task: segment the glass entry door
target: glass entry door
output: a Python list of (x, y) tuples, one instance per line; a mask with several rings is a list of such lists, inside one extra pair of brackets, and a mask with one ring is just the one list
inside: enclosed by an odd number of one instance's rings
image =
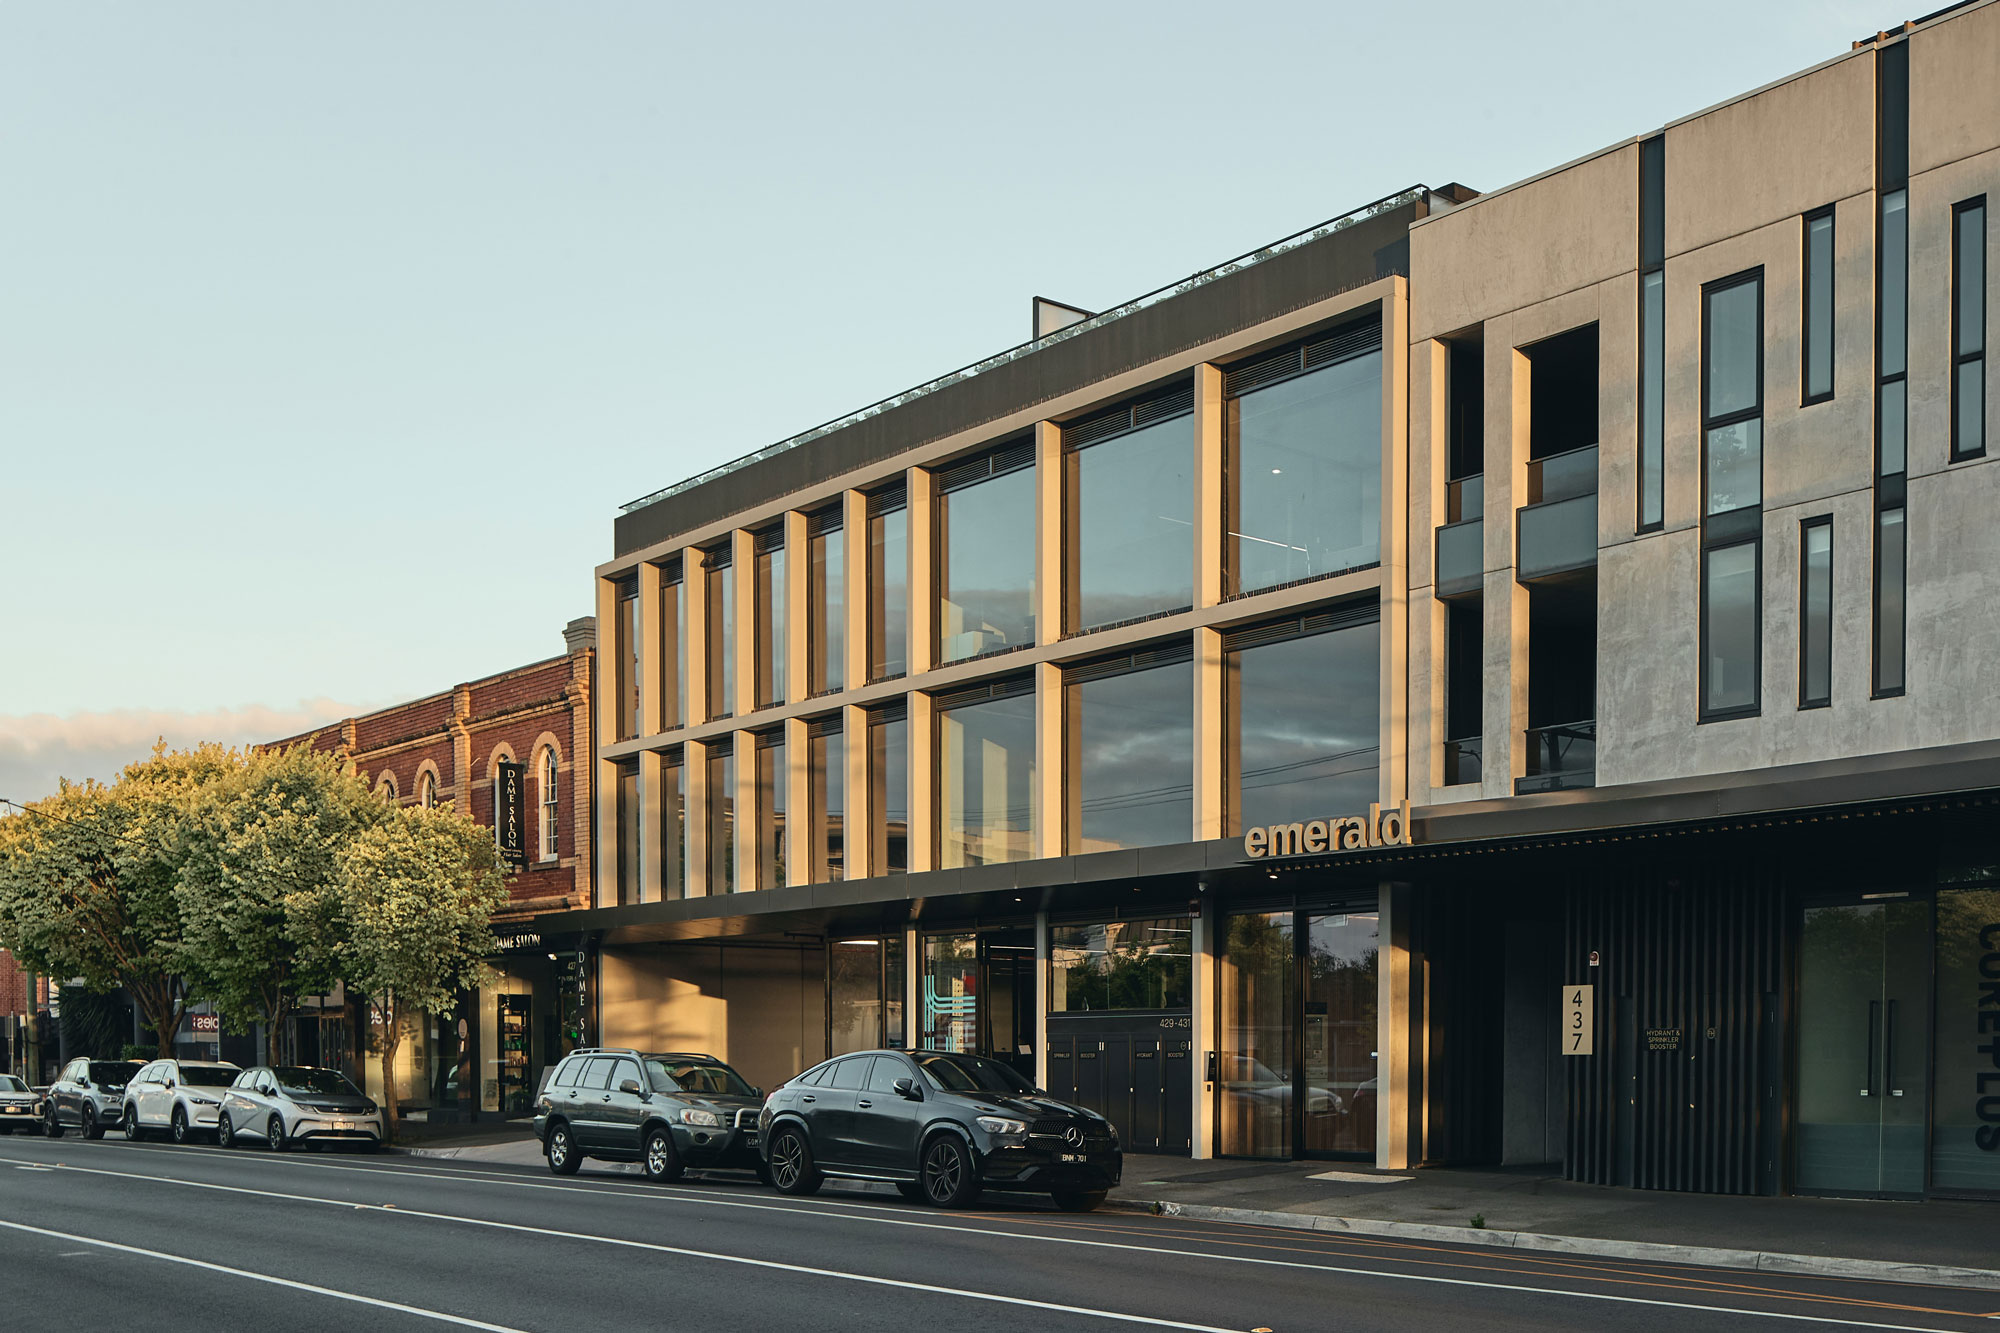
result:
[(1032, 1080), (1034, 1076), (1037, 990), (1035, 981), (1037, 960), (1033, 928), (925, 936), (922, 981), (922, 1042), (926, 1049), (982, 1054), (1008, 1063)]
[(1924, 1193), (1928, 1086), (1928, 1016), (1930, 1004), (1931, 904), (1927, 898), (1908, 898), (1805, 907), (1801, 948), (1796, 1161), (1798, 1189), (1811, 1193), (1915, 1197)]
[(1229, 1156), (1371, 1158), (1375, 1151), (1378, 917), (1374, 911), (1336, 913), (1283, 911), (1226, 917), (1219, 986), (1218, 1043), (1215, 1066), (1218, 1151)]

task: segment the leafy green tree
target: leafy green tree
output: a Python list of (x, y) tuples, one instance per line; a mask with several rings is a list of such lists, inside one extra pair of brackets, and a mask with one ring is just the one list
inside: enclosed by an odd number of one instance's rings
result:
[(182, 961), (190, 990), (213, 1001), (225, 1020), (240, 1031), (264, 1023), (267, 1063), (280, 1063), (287, 1018), (298, 994), (328, 991), (338, 976), (323, 932), (296, 927), (294, 913), (311, 912), (339, 878), (342, 850), (362, 831), (393, 816), (344, 758), (298, 746), (286, 751), (255, 752), (199, 790), (183, 827), (184, 848), (175, 892), (182, 912)]
[(349, 988), (364, 995), (383, 1036), (379, 1046), (385, 1114), (392, 1135), (399, 1115), (395, 1068), (405, 1019), (419, 1010), (444, 1011), (460, 992), (487, 982), (486, 958), (497, 949), (490, 918), (506, 901), (504, 873), (489, 830), (449, 807), (385, 809), (385, 818), (361, 828), (339, 852), (337, 872), (323, 890), (299, 892), (287, 900), (297, 938), (308, 948), (322, 950)]
[(0, 942), (34, 969), (100, 992), (123, 986), (158, 1040), (160, 1055), (169, 1055), (192, 998), (182, 980), (183, 946), (182, 914), (175, 890), (185, 849), (182, 827), (186, 812), (201, 787), (241, 761), (237, 753), (215, 744), (171, 753), (161, 744), (149, 759), (128, 766), (114, 786), (63, 783), (57, 793), (27, 807), (27, 813), (0, 822)]

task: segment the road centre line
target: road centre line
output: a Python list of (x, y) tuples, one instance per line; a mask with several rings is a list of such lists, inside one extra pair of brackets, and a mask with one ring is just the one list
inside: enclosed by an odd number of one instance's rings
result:
[[(398, 1207), (140, 1173), (64, 1165), (59, 1170), (382, 1213), (390, 1217), (417, 1218), (627, 1248), (890, 1287), (1205, 1333), (1231, 1333), (1214, 1327), (927, 1284), (607, 1236)], [(890, 1219), (862, 1219), (900, 1225), (1181, 1258), (1199, 1257), (1224, 1262), (1358, 1277), (1607, 1302), (1707, 1313), (1881, 1330), (1887, 1333), (1958, 1333), (1949, 1329), (1877, 1322), (1822, 1315), (1759, 1310), (1435, 1275), (1395, 1272), (1251, 1256), (1202, 1254), (1168, 1247), (1029, 1234)]]
[(339, 1290), (150, 1249), (0, 1219), (0, 1227), (146, 1258), (194, 1267), (208, 1271), (329, 1297), (493, 1333), (526, 1333), (519, 1329), (388, 1300)]

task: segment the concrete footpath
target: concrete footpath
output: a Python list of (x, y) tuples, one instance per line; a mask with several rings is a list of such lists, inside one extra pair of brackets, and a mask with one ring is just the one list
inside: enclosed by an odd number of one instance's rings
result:
[[(1348, 1163), (1211, 1160), (1128, 1154), (1122, 1184), (1105, 1206), (1185, 1218), (1390, 1238), (1868, 1279), (1936, 1283), (2000, 1290), (2000, 1202), (1936, 1201), (1919, 1203), (1684, 1194), (1574, 1184), (1538, 1171), (1418, 1170), (1388, 1173)], [(414, 1156), (539, 1167), (541, 1148), (523, 1123), (440, 1129), (405, 1150)], [(892, 1194), (891, 1186), (842, 1182), (839, 1191)], [(638, 1166), (591, 1162), (591, 1171), (638, 1174)]]

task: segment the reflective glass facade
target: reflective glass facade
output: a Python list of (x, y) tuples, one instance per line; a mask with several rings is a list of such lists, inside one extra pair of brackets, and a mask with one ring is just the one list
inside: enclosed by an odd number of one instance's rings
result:
[(1035, 699), (1030, 693), (942, 710), (938, 716), (939, 825), (939, 865), (945, 869), (1028, 859), (1034, 854)]
[(908, 511), (900, 507), (868, 518), (869, 601), (866, 615), (869, 639), (869, 680), (878, 680), (903, 675), (908, 671), (909, 584)]
[(1067, 1013), (1124, 1010), (1186, 1009), (1192, 996), (1192, 924), (1186, 917), (1051, 926), (1050, 1013)]
[(1035, 642), (1035, 472), (1025, 468), (939, 495), (936, 510), (937, 655), (941, 664)]
[(786, 552), (782, 546), (757, 552), (755, 559), (756, 581), (754, 599), (756, 617), (755, 632), (755, 697), (759, 707), (782, 703), (786, 697), (787, 618), (786, 613)]
[(1067, 820), (1069, 849), (1075, 853), (1184, 842), (1192, 838), (1193, 758), (1193, 667), (1183, 663), (1069, 684), (1066, 689), (1065, 726), (1071, 749)]
[(786, 748), (782, 743), (766, 745), (761, 737), (756, 748), (756, 800), (757, 804), (756, 889), (782, 888), (787, 882), (786, 844), (787, 796)]
[(810, 808), (808, 883), (820, 883), (845, 879), (846, 748), (844, 735), (837, 730), (808, 737), (808, 796)]
[(1192, 416), (1180, 416), (1066, 453), (1068, 503), (1073, 536), (1067, 613), (1070, 629), (1086, 629), (1185, 608), (1192, 604), (1194, 512)]
[(709, 748), (707, 759), (707, 788), (708, 890), (711, 895), (736, 892), (735, 853), (736, 797), (735, 793), (736, 767), (733, 746), (726, 744)]
[(1376, 351), (1230, 398), (1225, 407), (1225, 443), (1227, 466), (1227, 589), (1237, 594), (1374, 563), (1380, 558), (1382, 441), (1382, 356)]
[(843, 687), (845, 675), (847, 616), (844, 533), (840, 528), (810, 536), (808, 545), (807, 634), (810, 679), (808, 693), (814, 695), (837, 691)]
[(1380, 713), (1380, 624), (1371, 622), (1228, 653), (1225, 659), (1225, 756), (1232, 832), (1248, 826), (1318, 819), (1366, 810), (1378, 797)]
[(734, 572), (725, 553), (711, 552), (706, 563), (706, 622), (707, 653), (706, 670), (707, 716), (712, 719), (731, 716), (734, 712), (735, 633)]
[(909, 796), (908, 767), (909, 746), (908, 721), (900, 715), (888, 716), (872, 715), (869, 728), (869, 762), (871, 826), (870, 870), (875, 874), (898, 874), (908, 870)]

